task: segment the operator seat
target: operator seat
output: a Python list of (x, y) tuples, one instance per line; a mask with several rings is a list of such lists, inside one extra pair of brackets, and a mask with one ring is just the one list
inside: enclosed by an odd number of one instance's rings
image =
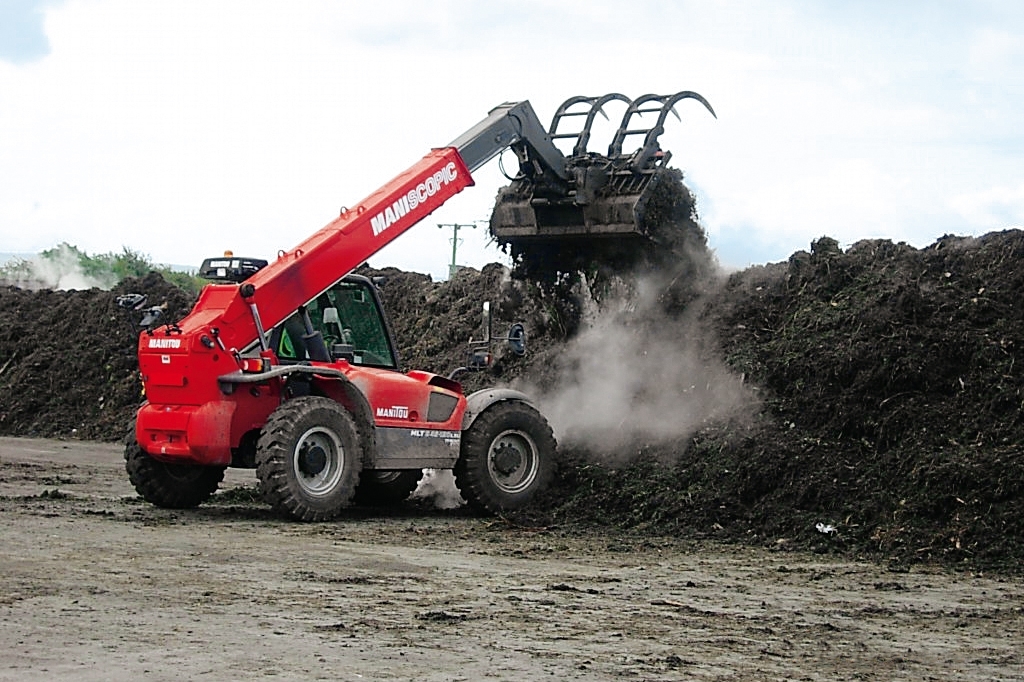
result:
[(284, 323), (273, 331), (270, 338), (270, 345), (279, 358), (283, 363), (294, 362), (303, 362), (309, 360), (309, 355), (304, 338), (305, 329), (300, 316), (297, 312), (286, 319)]

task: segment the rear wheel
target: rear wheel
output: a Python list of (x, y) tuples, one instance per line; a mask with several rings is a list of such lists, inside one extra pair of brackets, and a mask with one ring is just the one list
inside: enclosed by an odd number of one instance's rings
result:
[(125, 460), (128, 476), (135, 489), (145, 500), (159, 507), (174, 509), (193, 508), (208, 500), (217, 489), (224, 476), (225, 467), (167, 463), (155, 459), (143, 450), (136, 439), (133, 427), (126, 438)]
[(371, 506), (386, 506), (399, 504), (406, 499), (416, 488), (423, 474), (422, 470), (418, 469), (411, 470), (373, 470), (363, 471), (355, 496), (355, 503)]
[(460, 457), (454, 469), (456, 484), (469, 504), (480, 510), (495, 513), (519, 510), (529, 505), (550, 483), (553, 476), (556, 445), (550, 426), (536, 410), (527, 404), (519, 401), (498, 402), (486, 409), (462, 435)]
[(297, 520), (320, 521), (334, 518), (352, 502), (362, 465), (362, 454), (356, 425), (350, 414), (335, 401), (322, 397), (306, 396), (287, 401), (271, 414), (263, 428), (257, 447), (256, 462), (262, 496), (275, 510)]

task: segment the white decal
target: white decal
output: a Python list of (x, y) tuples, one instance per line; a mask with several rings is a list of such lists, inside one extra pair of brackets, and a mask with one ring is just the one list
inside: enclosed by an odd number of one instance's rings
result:
[(433, 430), (421, 429), (410, 430), (410, 436), (415, 437), (453, 438), (460, 439), (460, 433), (456, 431)]
[(378, 418), (407, 419), (409, 418), (409, 408), (406, 406), (393, 406), (389, 408), (385, 407), (378, 407), (376, 410), (376, 415)]
[(461, 434), (457, 431), (432, 430), (420, 429), (411, 429), (410, 436), (416, 438), (440, 438), (444, 440), (447, 445), (454, 447), (459, 447)]
[(449, 162), (448, 164), (428, 177), (405, 195), (400, 197), (384, 210), (371, 218), (371, 225), (375, 236), (380, 234), (404, 216), (441, 190), (445, 186), (454, 181), (457, 176), (457, 168), (455, 162)]
[(172, 348), (176, 349), (181, 347), (181, 338), (150, 338), (148, 342), (148, 347), (153, 349), (158, 348)]

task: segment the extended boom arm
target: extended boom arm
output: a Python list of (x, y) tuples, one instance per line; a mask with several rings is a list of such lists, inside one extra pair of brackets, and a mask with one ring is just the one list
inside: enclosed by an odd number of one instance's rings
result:
[(192, 312), (177, 327), (186, 333), (197, 328), (217, 327), (220, 341), (228, 348), (245, 349), (260, 337), (256, 314), (266, 330), (277, 326), (302, 305), (317, 296), (473, 182), (471, 173), (508, 147), (514, 148), (522, 163), (525, 159), (537, 175), (557, 182), (565, 179), (565, 161), (527, 101), (503, 104), (445, 148), (432, 150), (427, 156), (291, 250), (279, 253), (276, 260), (250, 277), (242, 287), (234, 284), (213, 284), (206, 287)]
[(457, 149), (470, 171), (474, 171), (505, 149), (510, 147), (516, 150), (521, 162), (530, 160), (536, 172), (554, 174), (558, 179), (567, 180), (564, 156), (554, 145), (548, 132), (539, 120), (528, 101), (514, 103), (505, 103), (492, 110), (488, 117), (448, 145)]

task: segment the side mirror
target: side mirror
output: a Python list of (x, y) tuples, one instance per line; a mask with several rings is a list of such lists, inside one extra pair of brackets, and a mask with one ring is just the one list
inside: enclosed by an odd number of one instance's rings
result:
[(139, 310), (148, 300), (146, 295), (137, 293), (119, 295), (116, 299), (116, 304), (121, 308), (127, 310)]
[(507, 336), (503, 337), (492, 337), (492, 330), (490, 301), (484, 301), (482, 308), (482, 314), (484, 338), (478, 342), (471, 341), (473, 348), (485, 348), (490, 356), (490, 347), (494, 341), (504, 341), (508, 343), (511, 352), (518, 357), (524, 356), (526, 352), (526, 337), (525, 326), (521, 323), (514, 323), (509, 329)]
[(143, 328), (147, 329), (153, 326), (162, 318), (164, 311), (160, 306), (155, 306), (145, 310), (139, 324)]
[(526, 354), (526, 334), (524, 325), (520, 323), (512, 324), (506, 337), (492, 337), (490, 301), (485, 301), (482, 307), (483, 339), (478, 341), (470, 340), (469, 356), (466, 365), (453, 370), (447, 377), (453, 379), (465, 372), (486, 370), (494, 365), (494, 355), (492, 351), (494, 341), (507, 341), (511, 353), (518, 358)]
[(163, 306), (153, 306), (144, 308), (148, 300), (146, 294), (132, 293), (118, 296), (115, 300), (117, 306), (125, 311), (132, 329), (133, 333), (153, 328), (162, 318), (165, 311)]
[(525, 328), (522, 323), (514, 323), (509, 330), (507, 340), (511, 351), (515, 356), (520, 357), (524, 356), (526, 352), (526, 337)]

